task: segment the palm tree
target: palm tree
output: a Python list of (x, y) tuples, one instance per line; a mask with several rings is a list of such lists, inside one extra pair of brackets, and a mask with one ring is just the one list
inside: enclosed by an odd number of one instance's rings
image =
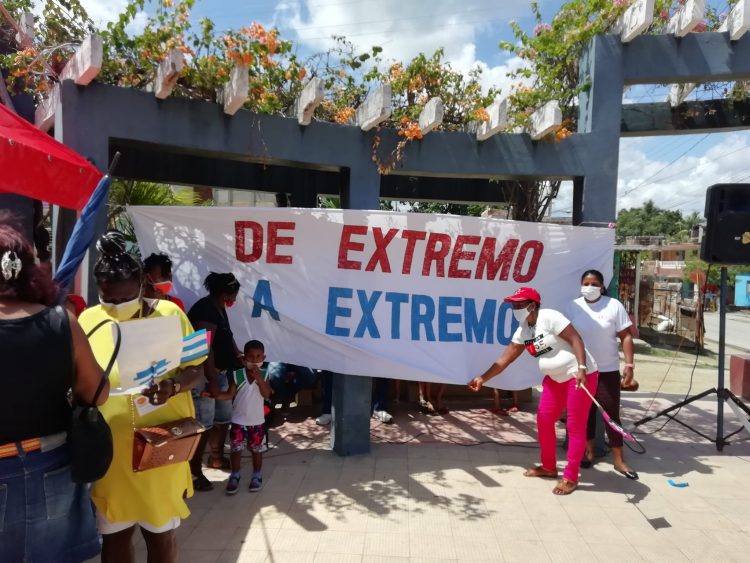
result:
[(127, 205), (172, 206), (188, 206), (213, 205), (212, 201), (203, 200), (199, 195), (191, 191), (175, 191), (170, 185), (158, 183), (136, 181), (114, 180), (110, 189), (108, 204), (108, 226), (122, 232), (131, 243), (137, 244), (134, 229), (131, 221), (127, 214), (126, 209)]

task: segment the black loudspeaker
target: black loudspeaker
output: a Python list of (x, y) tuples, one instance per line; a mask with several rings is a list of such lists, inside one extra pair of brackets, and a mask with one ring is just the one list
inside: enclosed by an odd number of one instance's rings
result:
[(701, 246), (700, 258), (708, 263), (731, 264), (750, 264), (750, 184), (717, 184), (708, 188), (706, 197), (705, 216), (707, 223)]

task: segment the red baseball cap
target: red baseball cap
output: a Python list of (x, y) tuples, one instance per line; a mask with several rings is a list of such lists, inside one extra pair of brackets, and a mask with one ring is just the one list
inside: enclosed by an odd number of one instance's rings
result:
[(504, 302), (512, 302), (533, 301), (540, 305), (540, 297), (539, 293), (535, 289), (528, 287), (522, 287), (517, 289), (515, 293), (503, 299)]

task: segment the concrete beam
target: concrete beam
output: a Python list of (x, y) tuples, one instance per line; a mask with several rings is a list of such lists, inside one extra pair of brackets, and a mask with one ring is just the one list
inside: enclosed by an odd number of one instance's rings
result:
[(489, 119), (479, 124), (476, 134), (477, 141), (485, 141), (503, 130), (507, 125), (508, 121), (507, 117), (508, 107), (508, 102), (507, 98), (496, 98), (494, 102), (484, 109), (488, 113)]
[[(85, 38), (82, 43), (60, 73), (60, 81), (73, 80), (77, 85), (82, 86), (88, 85), (100, 72), (103, 58), (103, 45), (102, 38), (97, 35), (90, 35)], [(60, 85), (56, 83), (51, 87), (47, 97), (37, 107), (35, 111), (35, 126), (45, 132), (49, 131), (55, 123), (55, 116), (60, 100)]]
[(46, 98), (39, 103), (35, 110), (35, 126), (43, 132), (48, 132), (53, 126), (55, 122), (55, 117), (60, 101), (60, 85), (56, 83), (51, 86)]
[(729, 100), (705, 100), (701, 101), (685, 102), (677, 106), (670, 107), (669, 103), (630, 104), (623, 106), (621, 130), (622, 137), (631, 137), (702, 133), (709, 132), (725, 132), (750, 128), (750, 102)]
[(653, 21), (654, 9), (655, 0), (635, 0), (623, 14), (620, 21), (620, 36), (623, 43), (627, 43), (648, 30)]
[(558, 101), (554, 100), (548, 102), (543, 106), (535, 111), (531, 116), (531, 123), (529, 133), (533, 140), (539, 140), (561, 126), (562, 120), (562, 114)]
[(673, 84), (667, 97), (667, 102), (672, 106), (676, 106), (684, 102), (692, 91), (698, 86), (694, 83), (684, 83), (682, 84)]
[(177, 49), (172, 49), (164, 60), (159, 64), (155, 81), (153, 85), (154, 96), (159, 99), (165, 99), (169, 96), (177, 81), (184, 65), (184, 60), (182, 52)]
[[(731, 41), (726, 33), (714, 32), (692, 33), (682, 38), (665, 35), (643, 35), (636, 38), (623, 49), (622, 65), (625, 84), (666, 84), (688, 82), (702, 83), (714, 81), (733, 81), (750, 79), (750, 34), (746, 34), (736, 41)], [(601, 42), (606, 43), (619, 39), (603, 36), (596, 39)]]
[(313, 77), (306, 84), (295, 102), (296, 113), (296, 117), (299, 124), (305, 126), (310, 124), (315, 110), (322, 102), (324, 98), (323, 80), (318, 77)]
[(34, 33), (34, 15), (30, 12), (25, 12), (19, 17), (18, 25), (20, 32), (15, 34), (15, 39), (21, 46), (26, 47), (33, 45)]
[(67, 80), (73, 80), (77, 85), (82, 86), (88, 85), (101, 71), (103, 56), (103, 42), (101, 36), (97, 35), (89, 35), (83, 41), (75, 53), (67, 63), (60, 74), (60, 81)]
[(420, 129), (423, 135), (425, 135), (437, 127), (442, 123), (444, 115), (444, 104), (440, 97), (434, 97), (427, 102), (420, 113), (418, 121)]
[(392, 110), (392, 94), (391, 85), (387, 83), (379, 86), (375, 91), (370, 93), (361, 105), (356, 109), (356, 124), (360, 127), (362, 131), (368, 131), (377, 126), (390, 117)]
[(230, 115), (234, 115), (243, 105), (249, 96), (249, 68), (245, 65), (235, 65), (231, 70), (229, 82), (225, 85), (222, 91), (222, 97), (224, 113)]
[(729, 32), (729, 36), (732, 41), (740, 39), (750, 28), (750, 0), (738, 0), (731, 10), (727, 17), (718, 30), (724, 32)]
[(677, 37), (683, 37), (691, 31), (703, 20), (705, 13), (705, 0), (687, 0), (671, 18), (667, 26), (667, 32), (673, 34)]

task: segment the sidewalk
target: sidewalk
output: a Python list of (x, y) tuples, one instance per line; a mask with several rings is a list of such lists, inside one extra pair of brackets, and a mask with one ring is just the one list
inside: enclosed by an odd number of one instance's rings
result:
[[(397, 405), (393, 426), (372, 422), (372, 454), (340, 459), (328, 450), (328, 429), (313, 424), (314, 411), (294, 408), (294, 416), (270, 432), (275, 447), (264, 456), (265, 489), (255, 495), (246, 491), (248, 470), (244, 468), (241, 492), (230, 498), (222, 491), (228, 474), (213, 469), (206, 472), (217, 488), (211, 493), (197, 493), (189, 502), (193, 514), (178, 530), (181, 563), (285, 562), (437, 563), (451, 561), (595, 562), (642, 561), (665, 562), (746, 561), (750, 546), (750, 488), (746, 487), (750, 468), (750, 436), (739, 434), (741, 441), (718, 453), (714, 446), (672, 422), (660, 433), (642, 438), (648, 452), (641, 457), (628, 452), (628, 458), (642, 479), (631, 482), (613, 471), (607, 458), (582, 473), (580, 489), (566, 498), (552, 495), (552, 481), (524, 478), (521, 472), (538, 461), (533, 405), (511, 417), (496, 417), (485, 409), (492, 405), (490, 392), (474, 400), (450, 403), (451, 412), (442, 418), (420, 415), (412, 405)], [(643, 416), (672, 358), (638, 357), (635, 363), (642, 390), (623, 396), (623, 419), (630, 422)], [(665, 407), (685, 396), (691, 362), (689, 356), (675, 358), (664, 386), (669, 392), (655, 400), (653, 410)], [(715, 400), (705, 400), (683, 408), (679, 418), (711, 435), (715, 424)], [(694, 391), (710, 385), (713, 372), (708, 366), (696, 373)], [(739, 426), (730, 412), (726, 420), (729, 430)], [(668, 484), (669, 478), (690, 485), (679, 489)], [(142, 541), (138, 546), (139, 561), (146, 561)], [(645, 426), (653, 430), (663, 423), (663, 419)]]

